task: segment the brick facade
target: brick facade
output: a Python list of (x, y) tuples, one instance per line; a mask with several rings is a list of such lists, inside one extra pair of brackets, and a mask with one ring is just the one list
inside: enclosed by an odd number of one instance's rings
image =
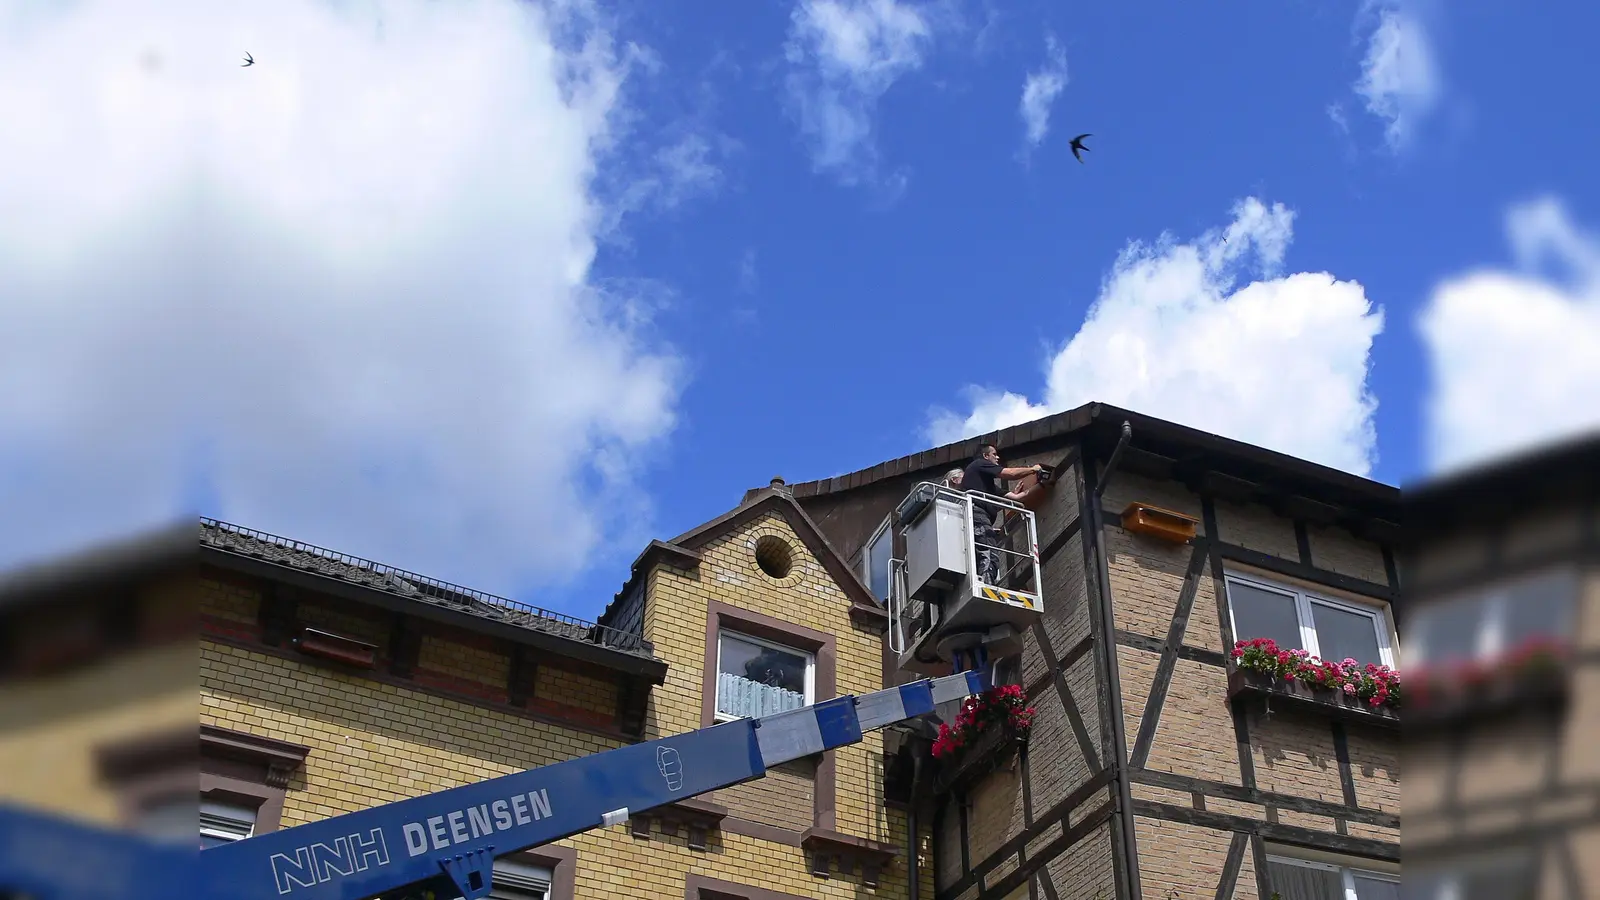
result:
[[(1406, 805), (1407, 865), (1429, 884), (1479, 885), (1494, 877), (1502, 894), (1517, 890), (1542, 899), (1600, 896), (1600, 755), (1593, 750), (1600, 735), (1600, 514), (1594, 460), (1600, 448), (1592, 439), (1586, 447), (1559, 448), (1544, 458), (1513, 460), (1437, 487), (1415, 501), (1419, 538), (1405, 570), (1412, 618), (1449, 616), (1456, 631), (1482, 631), (1488, 623), (1481, 602), (1498, 594), (1537, 620), (1521, 619), (1524, 629), (1537, 623), (1544, 637), (1565, 645), (1565, 664), (1556, 672), (1531, 682), (1500, 666), (1511, 647), (1479, 648), (1476, 663), (1493, 673), (1466, 703), (1435, 705), (1408, 735), (1405, 751), (1406, 778), (1402, 792), (1357, 782), (1377, 803)], [(1371, 747), (1351, 744), (1352, 760), (1371, 761)], [(1424, 665), (1446, 665), (1434, 647), (1425, 656)]]
[[(379, 665), (374, 672), (348, 671), (262, 643), (262, 604), (270, 583), (216, 571), (206, 576), (201, 607), (208, 637), (201, 643), (201, 723), (306, 747), (303, 766), (290, 778), (282, 802), (282, 828), (617, 747), (631, 739), (621, 730), (620, 699), (629, 688), (614, 672), (545, 652), (532, 657), (531, 689), (519, 705), (511, 701), (513, 650), (504, 641), (441, 625), (425, 627), (409, 675), (396, 677), (386, 668), (398, 653), (386, 614), (304, 589), (296, 594), (294, 621), (375, 644)], [(813, 898), (907, 895), (904, 861), (870, 873), (853, 858), (833, 858), (824, 877), (803, 845), (819, 834), (836, 842), (857, 838), (886, 852), (906, 846), (906, 815), (883, 803), (882, 734), (869, 733), (860, 744), (774, 769), (766, 778), (695, 799), (726, 810), (721, 820), (698, 836), (669, 811), (657, 811), (625, 826), (590, 831), (557, 843), (570, 862), (573, 898), (682, 898), (694, 884), (748, 886), (753, 895)], [(682, 569), (680, 557), (660, 559), (635, 576), (643, 586), (642, 636), (666, 665), (666, 681), (650, 690), (641, 738), (700, 729), (716, 677), (706, 669), (711, 609), (731, 628), (745, 616), (827, 638), (827, 678), (818, 678), (818, 698), (877, 690), (883, 682), (881, 630), (851, 616), (852, 601), (781, 511), (769, 511), (694, 539), (696, 564)], [(753, 547), (763, 537), (788, 548), (791, 572), (776, 579), (756, 565)]]
[[(1056, 465), (1055, 484), (1034, 508), (1043, 560), (1044, 615), (1025, 637), (1018, 679), (1037, 711), (1034, 725), (1019, 758), (959, 781), (937, 799), (936, 886), (938, 900), (1097, 898), (1263, 898), (1270, 893), (1268, 854), (1330, 862), (1378, 873), (1398, 873), (1400, 749), (1397, 730), (1368, 720), (1339, 721), (1319, 709), (1229, 700), (1229, 656), (1235, 637), (1223, 577), (1239, 573), (1378, 611), (1390, 645), (1397, 646), (1390, 546), (1350, 529), (1361, 517), (1290, 497), (1291, 491), (1261, 485), (1292, 478), (1286, 471), (1240, 486), (1190, 460), (1180, 478), (1171, 467), (1179, 451), (1165, 447), (1166, 462), (1137, 449), (1107, 481), (1109, 447), (1073, 433), (1052, 442), (1042, 422), (1013, 428), (1024, 446), (1007, 448), (1006, 433), (998, 439), (1006, 466)], [(924, 470), (897, 474), (904, 460), (795, 490), (808, 510), (858, 563), (866, 535), (916, 481), (932, 480), (964, 459), (960, 447)], [(1174, 511), (1196, 521), (1196, 539), (1178, 545), (1122, 529), (1120, 513), (1134, 502)], [(1383, 500), (1371, 503), (1389, 523), (1398, 518), (1398, 491), (1362, 486)], [(1100, 482), (1106, 482), (1098, 533), (1088, 512)], [(1117, 748), (1110, 726), (1119, 708), (1124, 746)], [(1100, 586), (1101, 546), (1109, 590)], [(1120, 869), (1131, 858), (1137, 885)], [(1182, 453), (1196, 459), (1205, 452), (1198, 445)]]

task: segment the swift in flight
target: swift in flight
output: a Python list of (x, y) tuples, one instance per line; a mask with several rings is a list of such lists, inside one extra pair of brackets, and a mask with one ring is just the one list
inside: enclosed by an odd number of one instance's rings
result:
[(1081, 152), (1090, 150), (1082, 142), (1084, 138), (1092, 136), (1092, 134), (1082, 134), (1072, 139), (1070, 143), (1070, 148), (1074, 156), (1080, 163), (1084, 162)]

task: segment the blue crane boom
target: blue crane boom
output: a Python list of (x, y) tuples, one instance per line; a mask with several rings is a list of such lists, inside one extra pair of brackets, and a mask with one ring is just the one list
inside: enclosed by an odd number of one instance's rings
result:
[[(864, 733), (932, 712), (936, 705), (979, 693), (988, 685), (980, 672), (962, 672), (861, 695), (842, 697), (758, 719), (742, 719), (313, 822), (206, 849), (199, 854), (198, 870), (180, 875), (181, 864), (151, 847), (146, 858), (126, 848), (128, 837), (79, 831), (81, 841), (107, 840), (111, 851), (129, 855), (128, 872), (141, 865), (179, 879), (192, 875), (199, 890), (172, 892), (170, 880), (161, 895), (223, 900), (369, 900), (420, 885), (434, 885), (436, 896), (480, 900), (491, 892), (494, 858), (556, 841), (587, 830), (626, 822), (630, 815), (765, 776), (768, 767), (859, 742)], [(15, 852), (28, 827), (25, 815), (0, 810), (0, 897), (12, 888), (38, 900), (108, 900), (104, 883), (86, 891), (59, 874), (74, 867), (64, 855), (46, 865), (37, 853)], [(117, 898), (142, 898), (149, 879), (142, 878)]]

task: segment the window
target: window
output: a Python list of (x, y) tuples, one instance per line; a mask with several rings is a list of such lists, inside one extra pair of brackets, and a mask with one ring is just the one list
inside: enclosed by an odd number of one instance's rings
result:
[(1268, 855), (1268, 872), (1272, 888), (1285, 900), (1400, 900), (1401, 883), (1398, 874), (1385, 873), (1363, 869), (1357, 866), (1274, 855)]
[(201, 795), (199, 818), (200, 848), (205, 849), (251, 837), (254, 832), (256, 813), (254, 808), (242, 805), (235, 801), (225, 801)]
[(1541, 572), (1445, 598), (1419, 608), (1407, 626), (1407, 648), (1412, 663), (1448, 663), (1493, 659), (1530, 639), (1564, 637), (1570, 632), (1578, 591), (1576, 572), (1569, 568)]
[(1533, 900), (1537, 895), (1539, 872), (1531, 854), (1513, 851), (1473, 860), (1469, 863), (1443, 866), (1431, 866), (1426, 870), (1408, 874), (1404, 886), (1404, 900)]
[(1327, 661), (1354, 659), (1360, 663), (1377, 663), (1394, 666), (1387, 616), (1381, 608), (1338, 600), (1256, 578), (1229, 574), (1226, 578), (1227, 591), (1236, 639), (1271, 638), (1281, 647), (1304, 650)]
[(862, 579), (874, 597), (882, 603), (887, 604), (890, 590), (890, 560), (893, 554), (894, 534), (890, 526), (892, 519), (886, 519), (873, 535), (862, 555)]
[(494, 865), (493, 886), (489, 900), (550, 900), (552, 872), (547, 868), (505, 860), (497, 860)]
[(752, 637), (723, 630), (719, 632), (716, 698), (716, 720), (723, 721), (747, 717), (760, 717), (808, 705), (813, 697), (815, 660), (813, 654)]

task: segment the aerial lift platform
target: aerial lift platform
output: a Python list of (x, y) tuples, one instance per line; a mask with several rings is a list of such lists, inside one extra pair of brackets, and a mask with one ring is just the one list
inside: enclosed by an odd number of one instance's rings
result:
[[(974, 668), (992, 678), (998, 663), (1021, 653), (1021, 634), (1044, 613), (1036, 522), (1032, 511), (1015, 500), (924, 482), (915, 486), (875, 535), (874, 541), (890, 540), (895, 551), (888, 561), (889, 642), (901, 668), (919, 675)], [(977, 513), (980, 508), (994, 525), (986, 536)], [(979, 565), (987, 553), (991, 565)]]

